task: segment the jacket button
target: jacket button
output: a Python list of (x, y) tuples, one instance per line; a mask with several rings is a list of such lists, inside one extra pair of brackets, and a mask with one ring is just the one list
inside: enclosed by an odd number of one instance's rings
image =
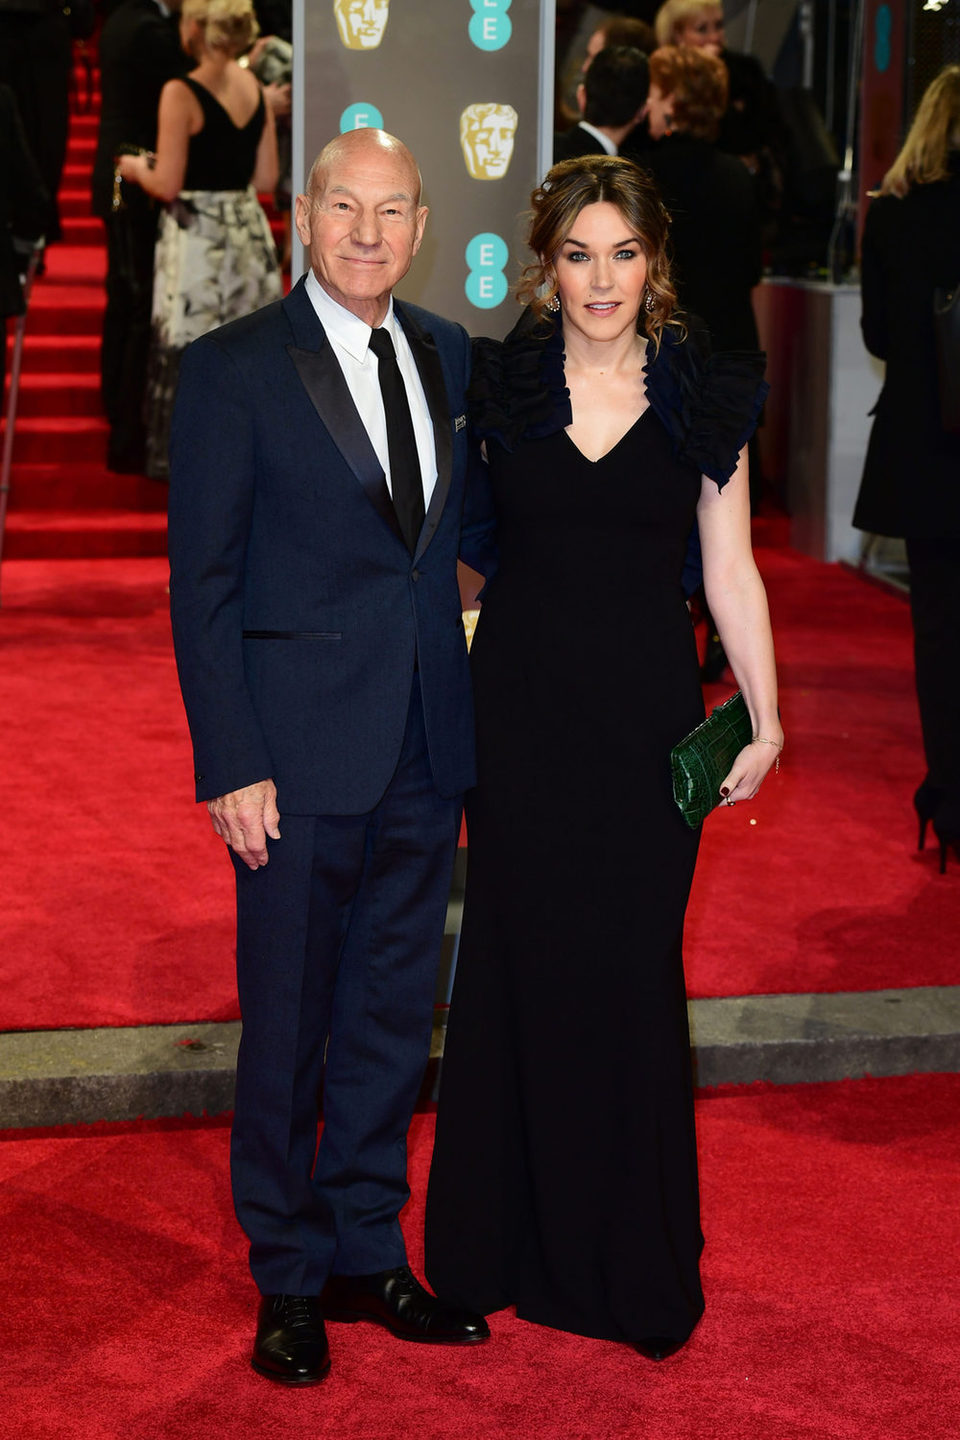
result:
[(199, 783), (203, 781), (205, 777), (202, 773), (196, 773), (194, 777), (195, 783)]

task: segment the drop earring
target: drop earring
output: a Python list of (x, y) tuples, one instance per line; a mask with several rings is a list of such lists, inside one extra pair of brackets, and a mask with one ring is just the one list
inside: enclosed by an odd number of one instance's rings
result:
[(644, 308), (648, 313), (652, 313), (656, 307), (656, 298), (651, 288), (647, 287), (644, 300)]
[(546, 302), (544, 307), (549, 313), (554, 314), (559, 313), (561, 307), (558, 295), (554, 295)]

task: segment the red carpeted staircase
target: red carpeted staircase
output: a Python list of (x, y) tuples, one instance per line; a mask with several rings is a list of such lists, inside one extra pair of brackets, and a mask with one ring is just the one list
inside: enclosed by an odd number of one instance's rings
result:
[[(85, 557), (161, 555), (165, 552), (166, 487), (138, 476), (112, 474), (105, 467), (107, 425), (101, 410), (99, 387), (99, 353), (104, 304), (105, 249), (102, 222), (91, 214), (90, 181), (97, 132), (99, 95), (94, 90), (87, 110), (72, 115), (68, 153), (60, 195), (64, 239), (47, 252), (45, 273), (36, 281), (27, 314), (4, 555), (9, 558)], [(13, 339), (13, 325), (8, 340), (8, 386)]]

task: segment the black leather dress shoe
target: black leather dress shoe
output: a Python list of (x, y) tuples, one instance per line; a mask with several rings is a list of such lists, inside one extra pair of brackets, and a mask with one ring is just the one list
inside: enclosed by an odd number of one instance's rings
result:
[(319, 1299), (313, 1295), (308, 1297), (280, 1294), (263, 1296), (260, 1303), (257, 1330), (251, 1364), (258, 1373), (285, 1385), (311, 1385), (322, 1381), (330, 1369), (329, 1351)]
[(321, 1297), (324, 1314), (331, 1321), (350, 1321), (367, 1320), (379, 1324), (401, 1339), (444, 1344), (471, 1344), (488, 1340), (490, 1331), (482, 1315), (450, 1305), (430, 1295), (416, 1279), (407, 1265), (376, 1274), (364, 1276), (331, 1276)]

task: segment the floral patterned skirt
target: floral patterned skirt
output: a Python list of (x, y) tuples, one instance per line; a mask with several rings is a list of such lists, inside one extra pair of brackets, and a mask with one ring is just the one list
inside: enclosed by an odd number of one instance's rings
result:
[(277, 256), (268, 221), (252, 186), (244, 191), (182, 191), (161, 216), (155, 255), (151, 348), (146, 396), (147, 446), (147, 473), (154, 478), (167, 479), (169, 429), (181, 353), (191, 341), (228, 321), (249, 313), (282, 296), (282, 285)]

